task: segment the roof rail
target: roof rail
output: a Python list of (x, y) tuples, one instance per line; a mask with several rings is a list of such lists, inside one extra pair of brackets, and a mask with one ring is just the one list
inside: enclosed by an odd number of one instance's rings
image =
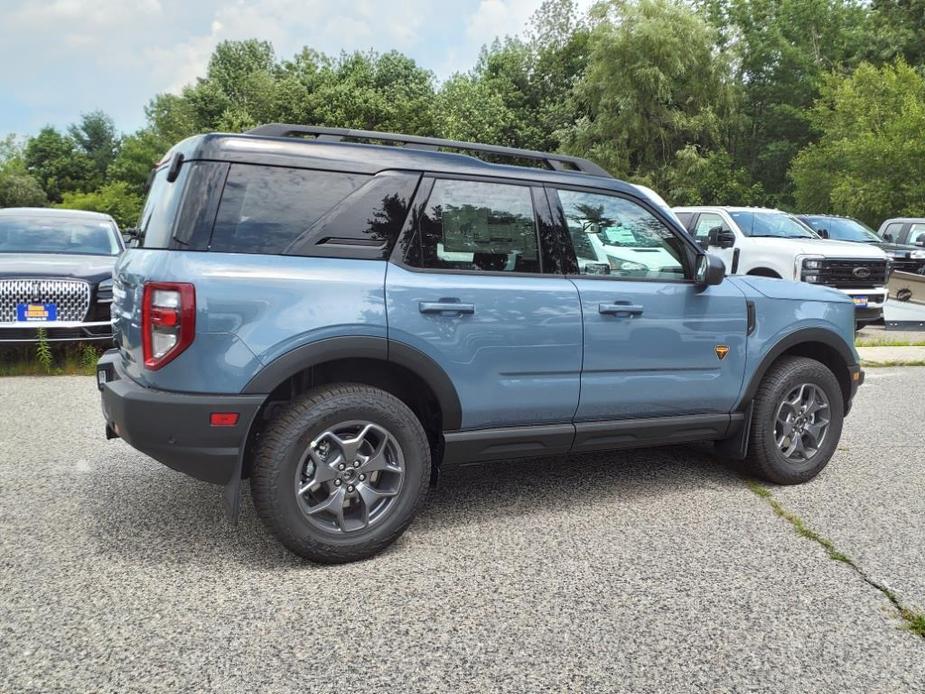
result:
[(586, 159), (573, 156), (507, 147), (427, 137), (372, 131), (276, 123), (262, 125), (249, 130), (244, 134), (272, 137), (299, 137), (310, 135), (321, 141), (340, 142), (346, 140), (370, 140), (388, 143), (409, 148), (427, 150), (449, 149), (488, 154), (515, 159), (528, 159), (542, 162), (547, 168), (557, 171), (575, 172), (612, 178), (608, 172), (598, 165)]

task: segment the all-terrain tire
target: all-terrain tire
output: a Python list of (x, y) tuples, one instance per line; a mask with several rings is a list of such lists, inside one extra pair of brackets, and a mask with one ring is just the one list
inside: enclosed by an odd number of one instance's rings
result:
[[(365, 385), (342, 383), (319, 386), (309, 391), (294, 401), (271, 422), (261, 439), (251, 476), (251, 493), (258, 516), (270, 531), (293, 553), (319, 563), (343, 563), (371, 557), (395, 541), (408, 527), (428, 491), (431, 469), (430, 446), (421, 422), (402, 401), (385, 391)], [(378, 521), (361, 530), (342, 532), (320, 528), (310, 521), (296, 491), (296, 483), (309, 444), (330, 428), (347, 421), (360, 421), (372, 423), (387, 430), (397, 442), (403, 455), (404, 473), (400, 488), (391, 505)]]
[[(828, 463), (835, 451), (841, 434), (844, 417), (844, 404), (843, 395), (837, 379), (828, 367), (813, 359), (802, 357), (784, 357), (774, 363), (765, 375), (755, 396), (748, 451), (744, 466), (749, 472), (766, 480), (779, 484), (788, 485), (804, 483), (814, 478)], [(775, 435), (775, 423), (779, 408), (783, 400), (804, 384), (810, 384), (822, 390), (828, 402), (828, 428), (817, 450), (808, 460), (790, 460), (778, 445)]]

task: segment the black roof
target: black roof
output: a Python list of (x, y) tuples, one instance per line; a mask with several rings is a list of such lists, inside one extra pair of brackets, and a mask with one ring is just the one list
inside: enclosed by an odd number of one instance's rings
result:
[[(181, 153), (185, 161), (196, 159), (311, 168), (372, 174), (385, 170), (403, 169), (469, 175), (487, 175), (515, 180), (568, 185), (581, 185), (639, 194), (634, 187), (611, 176), (599, 166), (585, 159), (557, 154), (430, 138), (364, 131), (272, 124), (241, 134), (213, 133), (193, 136), (177, 144), (164, 159), (165, 164), (174, 154)], [(546, 166), (542, 168), (489, 162), (460, 151), (519, 161), (531, 160)], [(385, 146), (376, 142), (392, 142)]]

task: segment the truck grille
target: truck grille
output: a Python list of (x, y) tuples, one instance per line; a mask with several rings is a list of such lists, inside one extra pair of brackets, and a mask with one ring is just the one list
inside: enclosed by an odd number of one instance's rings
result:
[(82, 280), (72, 279), (6, 279), (0, 280), (0, 322), (17, 322), (17, 305), (27, 303), (54, 303), (57, 308), (57, 321), (70, 321), (81, 322), (86, 319), (90, 303), (90, 284)]
[(887, 260), (880, 260), (823, 259), (821, 266), (819, 283), (834, 287), (857, 288), (866, 288), (881, 287), (885, 285), (887, 280)]

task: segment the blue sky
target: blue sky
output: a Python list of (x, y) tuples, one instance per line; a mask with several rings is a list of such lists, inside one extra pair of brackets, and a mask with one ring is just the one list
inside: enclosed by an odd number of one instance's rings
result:
[[(0, 0), (0, 137), (11, 132), (28, 136), (46, 124), (62, 127), (78, 119), (80, 114), (100, 108), (113, 116), (119, 129), (127, 133), (144, 124), (143, 107), (156, 92), (176, 91), (203, 73), (212, 49), (220, 40), (256, 37), (272, 41), (278, 56), (288, 58), (304, 45), (329, 53), (359, 49), (400, 50), (435, 72), (439, 80), (472, 67), (481, 46), (497, 36), (520, 33), (542, 0), (244, 0)], [(579, 0), (582, 8), (590, 6), (590, 0)]]

